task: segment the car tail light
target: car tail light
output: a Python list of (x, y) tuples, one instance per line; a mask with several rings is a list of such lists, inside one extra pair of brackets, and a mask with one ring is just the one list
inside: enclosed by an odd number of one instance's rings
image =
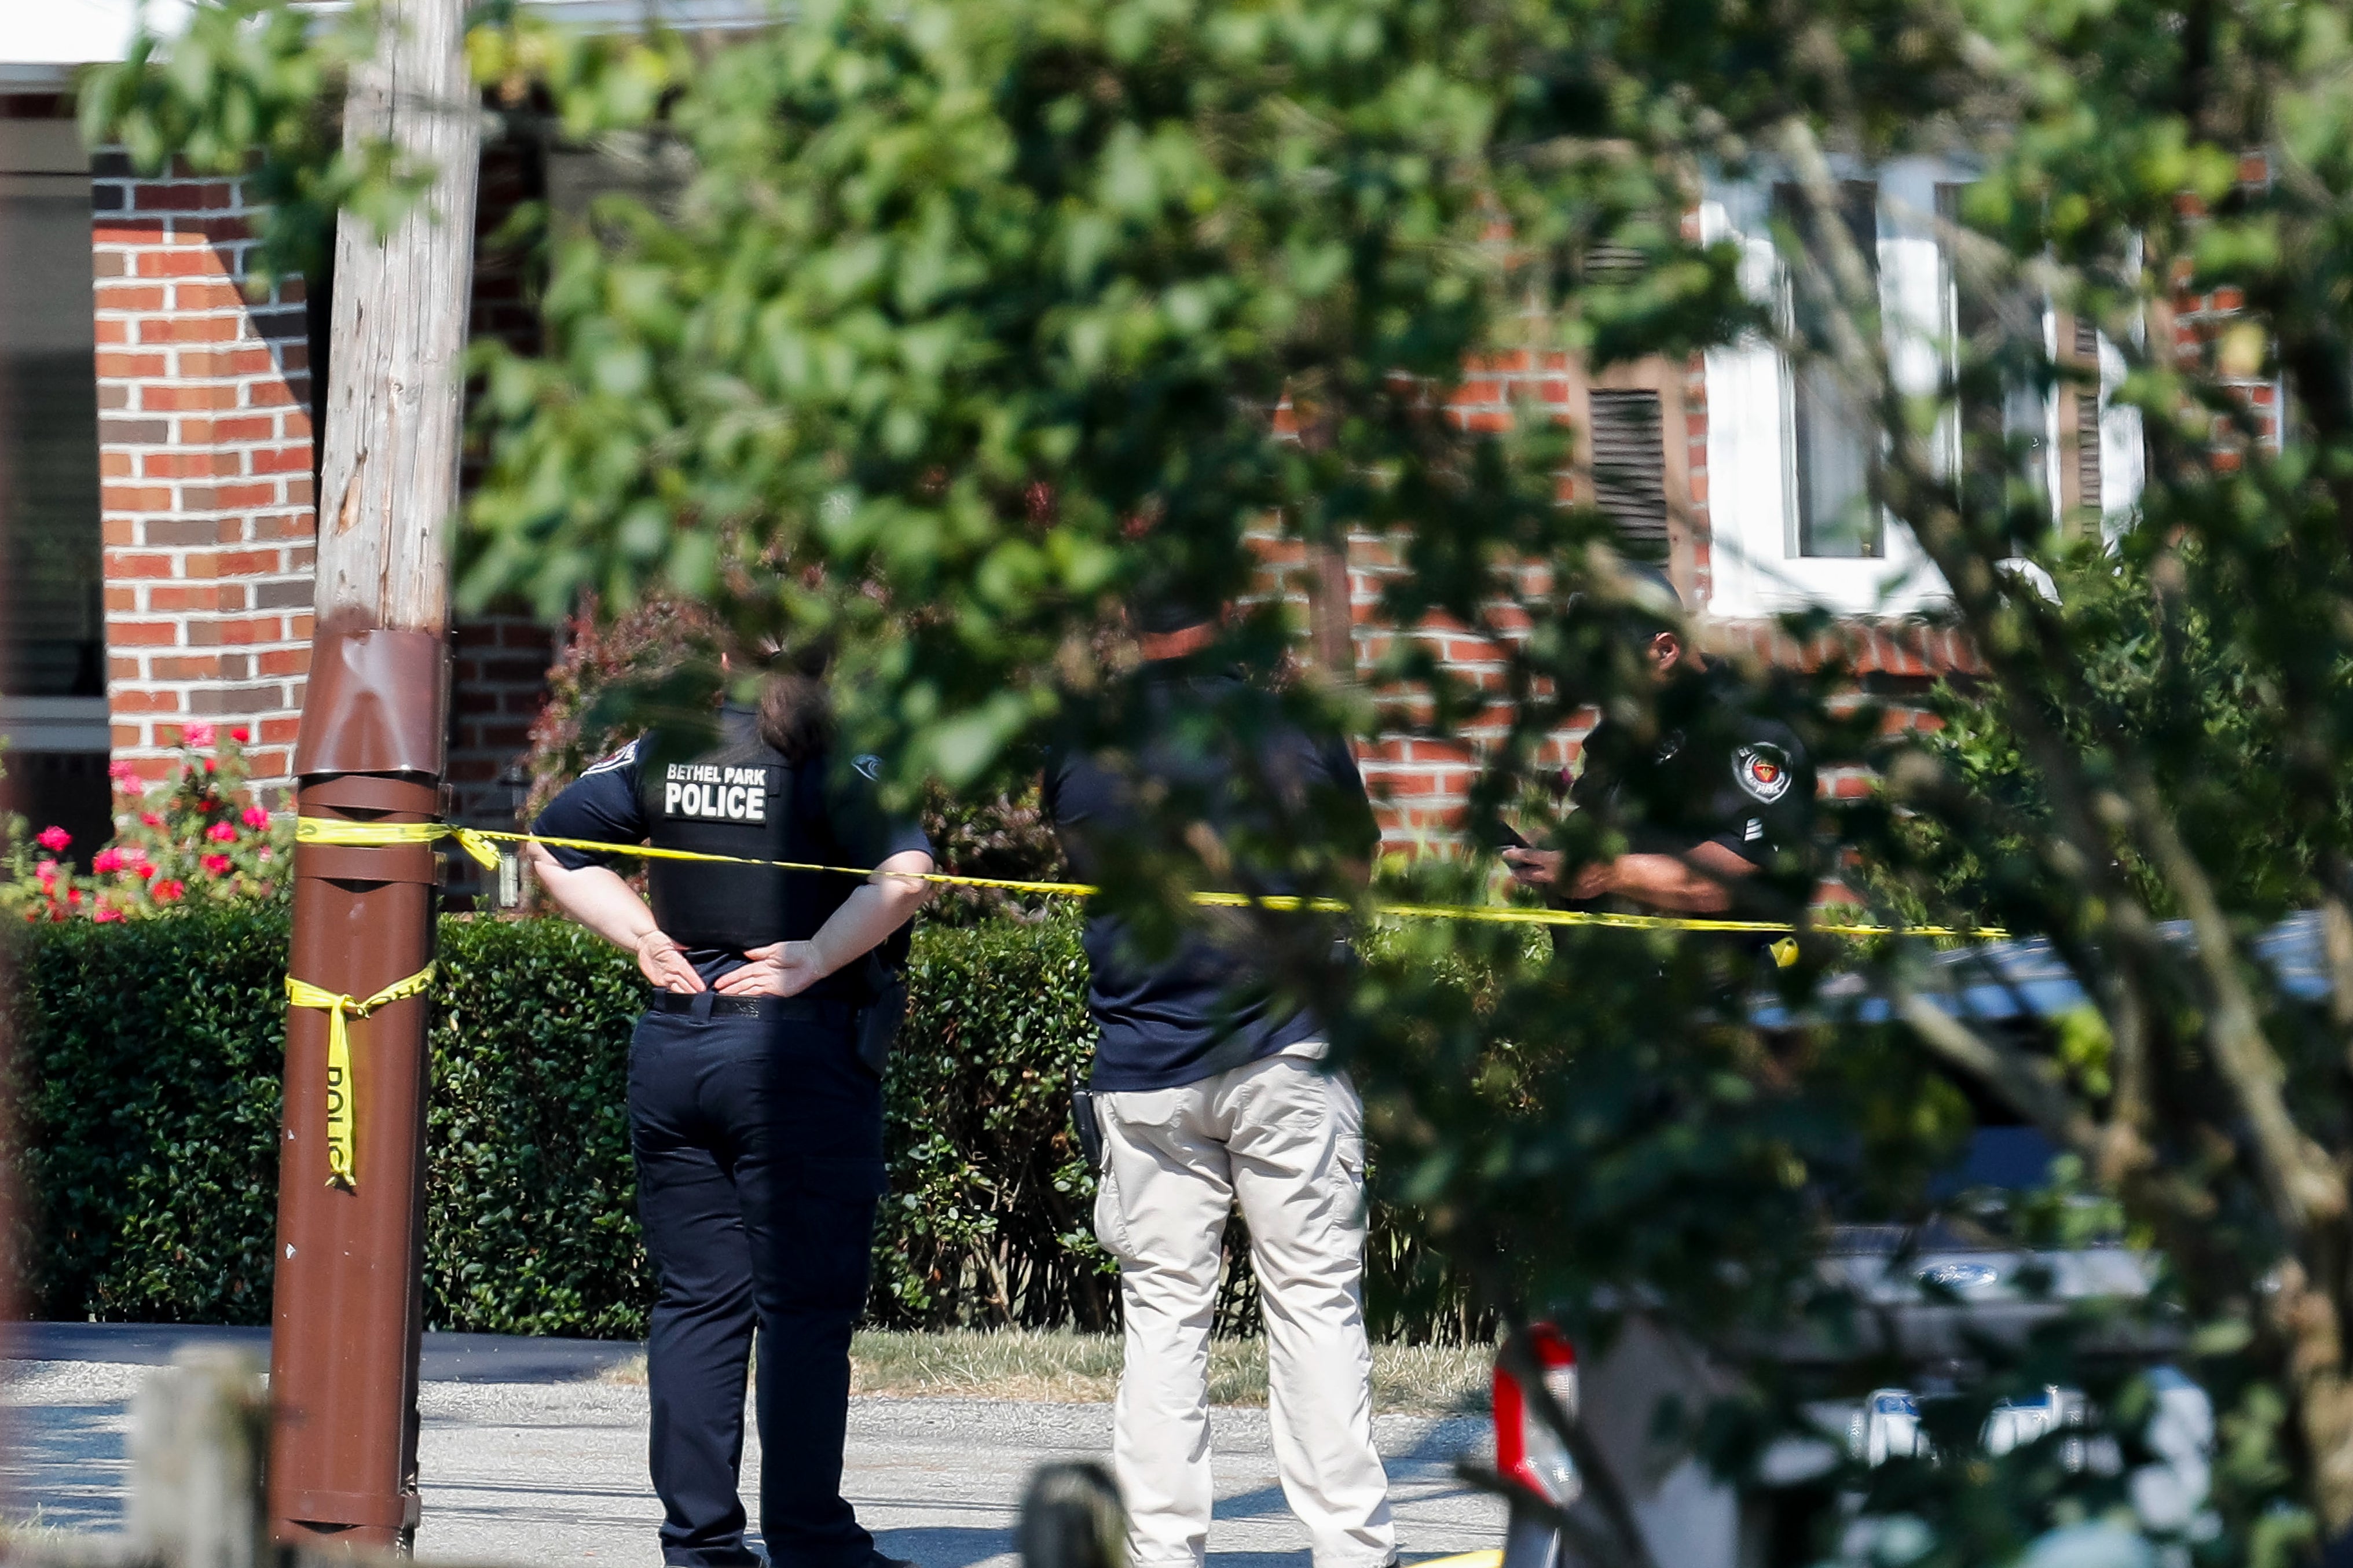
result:
[[(1582, 1486), (1565, 1444), (1524, 1387), (1508, 1357), (1499, 1356), (1493, 1377), (1493, 1404), (1498, 1470), (1557, 1507), (1566, 1507), (1578, 1496)], [(1571, 1420), (1577, 1416), (1578, 1389), (1575, 1352), (1566, 1337), (1551, 1323), (1530, 1324), (1521, 1340), (1554, 1401)]]

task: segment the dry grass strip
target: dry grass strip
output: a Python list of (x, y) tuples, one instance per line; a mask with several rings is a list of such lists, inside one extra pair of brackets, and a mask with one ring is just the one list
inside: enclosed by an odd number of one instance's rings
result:
[[(865, 1330), (855, 1335), (852, 1347), (853, 1393), (905, 1396), (948, 1396), (1070, 1403), (1109, 1402), (1116, 1393), (1122, 1352), (1118, 1338), (1064, 1331), (960, 1330), (929, 1332)], [(1374, 1345), (1374, 1406), (1378, 1413), (1442, 1415), (1484, 1409), (1494, 1349), (1486, 1345)], [(1268, 1376), (1262, 1339), (1212, 1341), (1208, 1388), (1212, 1405), (1264, 1405)], [(607, 1380), (634, 1384), (645, 1381), (641, 1356), (606, 1373)]]

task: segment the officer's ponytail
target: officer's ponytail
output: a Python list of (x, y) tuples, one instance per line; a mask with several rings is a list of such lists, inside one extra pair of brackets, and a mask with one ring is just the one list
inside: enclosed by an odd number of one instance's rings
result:
[(821, 676), (789, 668), (771, 670), (763, 683), (756, 726), (763, 741), (796, 765), (824, 751), (831, 738), (833, 719), (828, 690)]

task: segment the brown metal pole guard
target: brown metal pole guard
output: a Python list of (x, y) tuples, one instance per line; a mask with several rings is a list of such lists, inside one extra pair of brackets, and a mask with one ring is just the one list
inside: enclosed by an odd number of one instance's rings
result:
[[(272, 1536), (286, 1544), (385, 1549), (403, 1546), (417, 1523), (416, 1394), (422, 1321), (422, 1213), (429, 997), (390, 1002), (349, 1026), (354, 1146), (352, 1183), (331, 1180), (328, 1149), (330, 1013), (299, 1006), (289, 1009), (271, 1363), (273, 1421), (268, 1474)], [(382, 822), (427, 822), (438, 813), (445, 684), (442, 640), (427, 632), (322, 629), (295, 762), (301, 815)], [(437, 853), (425, 843), (376, 847), (304, 844), (296, 848), (290, 976), (329, 992), (364, 999), (431, 962)]]

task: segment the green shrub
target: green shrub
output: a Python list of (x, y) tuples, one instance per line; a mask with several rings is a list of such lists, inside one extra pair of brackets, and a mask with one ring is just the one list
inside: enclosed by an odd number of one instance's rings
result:
[[(28, 925), (10, 934), (17, 979), (8, 1005), (19, 1094), (26, 1306), (45, 1318), (266, 1323), (274, 1228), (287, 930), (283, 906), (246, 906), (133, 923)], [(636, 1228), (626, 1106), (627, 1046), (645, 990), (629, 958), (566, 921), (451, 917), (441, 921), (432, 1020), (425, 1253), (427, 1322), (432, 1328), (596, 1337), (641, 1335), (653, 1289)], [(1077, 921), (1063, 917), (920, 929), (913, 953), (911, 1014), (885, 1087), (891, 1188), (877, 1226), (872, 1316), (890, 1326), (1110, 1327), (1116, 1320), (1115, 1289), (1091, 1226), (1093, 1185), (1070, 1128), (1068, 1093), (1092, 1049)], [(1451, 1337), (1434, 1302), (1462, 1319), (1451, 1273), (1419, 1243), (1409, 1215), (1378, 1207), (1369, 1286), (1377, 1321), (1406, 1338)], [(1257, 1307), (1237, 1223), (1219, 1322), (1228, 1332), (1254, 1327)]]
[(38, 1316), (78, 1319), (256, 1323), (269, 1321), (283, 1032), (286, 929), (283, 914), (223, 908), (114, 926), (79, 921), (26, 927), (14, 946), (17, 983), (9, 989), (28, 1245), (25, 1304)]
[(1094, 1034), (1085, 1009), (1087, 969), (1075, 919), (1065, 916), (1032, 925), (1007, 921), (921, 931), (911, 961), (911, 1009), (887, 1084), (886, 1120), (892, 1185), (878, 1236), (876, 1310), (884, 1321), (907, 1327), (971, 1322), (1102, 1328), (1113, 1320), (1105, 1258), (1091, 1234), (1093, 1185), (1071, 1131), (1069, 1089), (1087, 1069)]
[(425, 1262), (428, 1321), (434, 1326), (483, 1331), (602, 1337), (641, 1336), (653, 1288), (637, 1228), (626, 1100), (628, 1039), (647, 990), (630, 958), (568, 921), (451, 918), (440, 922), (431, 1042), (433, 1070), (428, 1112)]

